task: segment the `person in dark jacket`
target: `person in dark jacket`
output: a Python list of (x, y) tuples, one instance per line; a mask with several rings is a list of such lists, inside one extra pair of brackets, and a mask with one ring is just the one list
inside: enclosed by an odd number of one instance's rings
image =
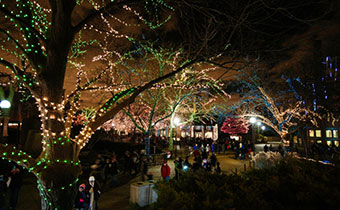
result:
[(216, 166), (215, 172), (218, 174), (220, 174), (221, 173), (220, 162), (218, 162), (217, 161)]
[(5, 177), (4, 175), (0, 175), (0, 210), (4, 210), (3, 209), (5, 194), (7, 190), (7, 186), (5, 181)]
[(88, 200), (88, 210), (97, 210), (98, 208), (97, 202), (101, 194), (99, 184), (95, 181), (95, 177), (94, 176), (90, 176), (89, 179), (89, 183), (86, 187), (86, 192)]
[(9, 188), (10, 196), (9, 194), (10, 201), (10, 205), (9, 209), (15, 209), (15, 208), (17, 204), (19, 193), (22, 183), (22, 171), (19, 169), (17, 165), (14, 165), (10, 173), (9, 177), (10, 181)]
[(85, 209), (88, 202), (87, 196), (85, 190), (85, 184), (81, 184), (79, 187), (79, 189), (76, 196), (75, 203), (75, 208), (78, 210), (83, 210)]
[(145, 181), (145, 176), (147, 175), (148, 167), (147, 163), (147, 159), (144, 155), (141, 159), (141, 168), (140, 166), (141, 170), (140, 168), (141, 172), (141, 181)]
[(112, 177), (111, 184), (110, 182), (110, 187), (114, 187), (118, 185), (119, 183), (118, 177), (117, 176), (119, 171), (117, 158), (115, 154), (110, 161), (110, 163), (108, 165), (108, 172)]

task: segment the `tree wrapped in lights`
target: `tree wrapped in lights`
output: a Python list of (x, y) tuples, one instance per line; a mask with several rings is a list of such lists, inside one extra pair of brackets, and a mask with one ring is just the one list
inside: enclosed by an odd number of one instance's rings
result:
[(221, 131), (228, 134), (244, 134), (248, 133), (249, 129), (249, 120), (246, 118), (232, 118), (228, 117), (223, 123), (222, 128), (221, 126)]
[[(87, 10), (82, 5), (83, 1), (67, 0), (50, 0), (47, 9), (35, 1), (23, 0), (25, 1), (16, 1), (16, 4), (0, 1), (0, 11), (4, 22), (0, 28), (2, 39), (1, 49), (6, 52), (0, 59), (0, 64), (6, 67), (5, 72), (15, 74), (17, 79), (30, 91), (35, 100), (39, 110), (41, 119), (42, 145), (42, 153), (36, 158), (10, 145), (0, 145), (0, 151), (1, 157), (14, 161), (36, 175), (42, 200), (42, 209), (72, 209), (75, 192), (74, 186), (81, 171), (78, 157), (80, 151), (85, 145), (96, 128), (116, 114), (124, 107), (133, 102), (140, 93), (167, 78), (172, 76), (198, 61), (194, 60), (181, 62), (170, 72), (165, 73), (159, 77), (150, 77), (145, 83), (118, 87), (119, 79), (109, 86), (100, 86), (100, 80), (105, 77), (114, 77), (114, 72), (119, 70), (118, 65), (123, 66), (125, 61), (131, 54), (126, 51), (119, 52), (107, 48), (110, 43), (114, 43), (113, 39), (123, 39), (123, 43), (138, 43), (134, 39), (113, 29), (118, 25), (137, 27), (142, 24), (128, 24), (119, 18), (123, 11), (130, 13), (129, 18), (136, 16), (136, 20), (141, 22), (152, 28), (157, 28), (169, 19), (160, 20), (157, 15), (158, 9), (173, 11), (172, 7), (161, 1), (152, 1), (139, 2), (145, 6), (146, 10), (145, 16), (154, 17), (149, 21), (129, 6), (135, 1), (116, 1), (96, 3), (96, 1), (89, 1), (94, 9)], [(82, 109), (80, 105), (80, 98), (83, 92), (106, 90), (101, 96), (106, 96), (95, 113), (82, 128), (78, 135), (71, 137), (73, 120), (78, 110)], [(93, 58), (92, 63), (100, 63), (105, 56), (113, 62), (105, 67), (96, 67), (95, 71), (83, 71), (86, 63), (90, 56), (85, 50), (92, 46), (103, 53)], [(76, 86), (74, 91), (64, 90), (65, 76), (74, 70), (78, 71), (76, 78)], [(86, 33), (99, 34), (98, 40), (91, 40)], [(99, 26), (91, 25), (99, 21), (104, 23)], [(77, 17), (77, 12), (87, 13)]]
[[(238, 116), (247, 118), (251, 117), (255, 117), (257, 121), (266, 125), (273, 129), (281, 138), (284, 143), (288, 143), (286, 137), (289, 132), (289, 129), (301, 122), (309, 122), (316, 126), (318, 122), (322, 117), (318, 114), (305, 107), (304, 106), (302, 101), (297, 101), (293, 102), (295, 97), (291, 97), (289, 93), (283, 96), (272, 97), (264, 88), (260, 86), (257, 77), (249, 77), (246, 73), (238, 75), (238, 80), (241, 84), (241, 88), (238, 92), (243, 95), (239, 103), (237, 103), (230, 109), (234, 112), (238, 114)], [(284, 99), (286, 103), (283, 102)]]
[[(188, 124), (192, 123), (196, 116), (204, 116), (208, 109), (206, 107), (215, 101), (217, 97), (213, 94), (219, 91), (225, 95), (227, 94), (222, 90), (222, 83), (209, 75), (208, 72), (216, 69), (217, 68), (209, 65), (209, 68), (198, 67), (184, 70), (184, 72), (166, 80), (162, 83), (159, 83), (145, 92), (141, 93), (134, 103), (127, 106), (121, 112), (117, 114), (113, 120), (108, 122), (108, 125), (113, 124), (115, 128), (121, 127), (123, 122), (127, 122), (122, 129), (136, 129), (143, 133), (145, 137), (146, 150), (147, 156), (149, 153), (149, 140), (153, 130), (166, 127), (170, 127), (169, 149), (173, 150), (173, 131), (174, 125), (173, 120), (176, 114), (183, 115), (182, 124)], [(165, 67), (173, 68), (173, 63), (175, 63), (177, 59), (168, 61), (158, 58), (157, 61), (158, 65), (153, 65), (152, 67), (154, 74), (157, 69), (160, 73), (165, 71)], [(127, 117), (122, 117), (124, 113)], [(140, 76), (139, 79), (144, 80)]]

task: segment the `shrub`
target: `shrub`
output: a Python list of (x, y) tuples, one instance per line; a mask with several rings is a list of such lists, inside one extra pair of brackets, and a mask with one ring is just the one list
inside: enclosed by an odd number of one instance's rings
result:
[(168, 183), (164, 182), (157, 183), (156, 187), (158, 191), (158, 199), (156, 203), (148, 208), (151, 209), (184, 209), (202, 209), (207, 210), (212, 209), (216, 210), (223, 209), (301, 209), (338, 209), (340, 202), (340, 172), (339, 167), (335, 167), (312, 162), (293, 159), (279, 161), (275, 166), (251, 170), (240, 175), (211, 174), (204, 171), (183, 174), (178, 181), (172, 180)]
[(254, 160), (255, 158), (255, 164), (256, 168), (260, 169), (263, 168), (267, 168), (275, 166), (282, 158), (281, 154), (277, 152), (273, 152), (269, 151), (270, 152), (261, 152), (255, 155)]

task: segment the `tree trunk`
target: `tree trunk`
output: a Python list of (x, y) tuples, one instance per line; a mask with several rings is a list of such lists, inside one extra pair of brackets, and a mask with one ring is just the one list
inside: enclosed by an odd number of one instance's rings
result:
[(173, 127), (172, 123), (170, 123), (169, 132), (170, 132), (169, 135), (169, 150), (172, 151), (173, 151), (173, 135), (174, 131), (173, 133)]
[(150, 133), (152, 132), (148, 131), (145, 133), (144, 142), (145, 140), (145, 153), (147, 157), (148, 159), (150, 155)]
[[(9, 117), (4, 117), (3, 120), (3, 126), (2, 137), (3, 137), (7, 138), (8, 136), (8, 127)], [(8, 143), (7, 141), (6, 143)]]
[(66, 187), (65, 189), (57, 188), (52, 188), (48, 190), (42, 185), (38, 183), (38, 188), (40, 192), (41, 198), (41, 209), (44, 210), (72, 210), (76, 194), (76, 188), (74, 185), (71, 187)]
[(72, 210), (73, 208), (74, 201), (77, 191), (77, 185), (78, 177), (80, 173), (80, 166), (68, 163), (53, 163), (50, 165), (46, 164), (47, 168), (41, 172), (38, 181), (38, 189), (40, 193), (41, 199), (41, 206), (43, 210), (57, 210)]

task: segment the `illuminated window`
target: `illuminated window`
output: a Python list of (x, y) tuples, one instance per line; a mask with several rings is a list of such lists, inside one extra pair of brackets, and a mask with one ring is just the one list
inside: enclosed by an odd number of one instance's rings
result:
[(333, 138), (338, 138), (338, 130), (333, 130)]
[(326, 130), (326, 136), (327, 138), (331, 138), (332, 136), (332, 130)]
[(338, 147), (339, 147), (339, 141), (334, 141), (335, 146)]
[(309, 137), (314, 137), (314, 130), (309, 130)]
[(315, 130), (315, 136), (317, 137), (321, 137), (321, 130)]
[(293, 137), (293, 141), (296, 145), (298, 143), (297, 138), (297, 136), (295, 136)]
[(317, 140), (317, 143), (320, 144), (322, 143), (322, 140)]
[(331, 146), (332, 142), (331, 144), (331, 141), (327, 141), (327, 145), (330, 146)]

